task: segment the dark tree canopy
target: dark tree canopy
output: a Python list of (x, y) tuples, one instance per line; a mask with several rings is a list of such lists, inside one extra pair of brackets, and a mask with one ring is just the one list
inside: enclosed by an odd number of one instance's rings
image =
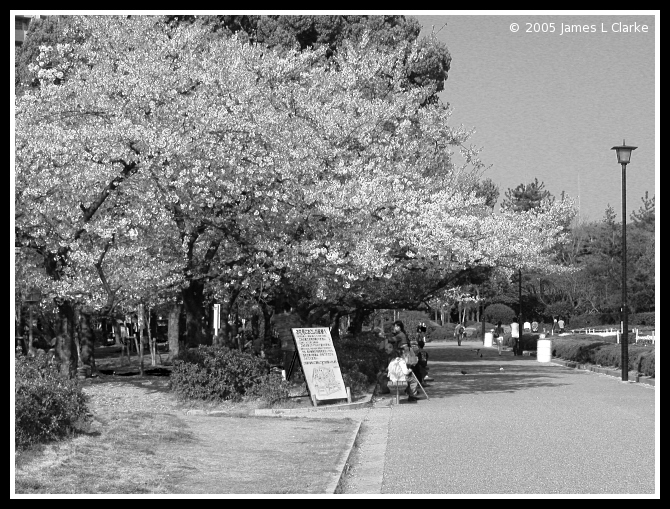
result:
[(519, 184), (515, 189), (509, 188), (505, 194), (505, 199), (501, 205), (504, 208), (510, 207), (517, 212), (527, 211), (540, 206), (543, 200), (548, 199), (552, 202), (554, 201), (553, 195), (548, 191), (544, 189), (544, 183), (539, 183), (536, 177), (534, 181), (528, 184)]
[[(413, 42), (418, 39), (422, 26), (416, 19), (403, 16), (391, 15), (368, 16), (364, 15), (223, 15), (219, 16), (168, 16), (168, 22), (191, 23), (200, 23), (210, 28), (213, 33), (229, 35), (235, 33), (251, 41), (273, 48), (296, 49), (300, 50), (326, 45), (328, 58), (334, 54), (345, 40), (359, 41), (364, 33), (368, 33), (371, 41), (379, 47), (393, 48), (403, 42)], [(451, 56), (444, 44), (431, 37), (423, 37), (418, 41), (421, 49), (425, 52), (421, 60), (407, 65), (407, 76), (409, 84), (429, 89), (435, 87), (426, 102), (433, 102), (437, 101), (437, 93), (443, 90), (450, 66)]]
[(635, 226), (649, 232), (655, 232), (655, 196), (649, 199), (648, 192), (645, 192), (645, 196), (641, 198), (643, 205), (638, 210), (632, 212), (631, 217)]
[(500, 193), (498, 188), (489, 177), (487, 179), (477, 182), (475, 186), (475, 194), (477, 197), (481, 197), (485, 198), (485, 203), (487, 207), (493, 208), (497, 201)]

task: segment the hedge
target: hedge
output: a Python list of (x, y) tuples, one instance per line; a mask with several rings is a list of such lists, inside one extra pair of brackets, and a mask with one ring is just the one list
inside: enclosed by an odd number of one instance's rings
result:
[[(608, 327), (619, 327), (621, 318), (617, 315), (612, 313), (596, 313), (594, 314), (587, 314), (571, 317), (569, 323), (569, 327), (573, 329)], [(629, 314), (629, 326), (637, 326), (641, 325), (655, 327), (655, 312), (644, 312), (642, 313)]]
[(256, 385), (268, 383), (269, 365), (266, 360), (248, 353), (222, 346), (202, 346), (182, 350), (174, 361), (169, 383), (170, 389), (182, 398), (218, 401), (225, 400), (239, 401), (245, 394), (256, 395), (253, 389)]
[[(552, 356), (579, 363), (597, 364), (603, 366), (621, 367), (621, 346), (607, 341), (569, 337), (552, 338)], [(646, 376), (655, 377), (655, 351), (653, 347), (631, 344), (628, 348), (628, 371), (636, 371)]]

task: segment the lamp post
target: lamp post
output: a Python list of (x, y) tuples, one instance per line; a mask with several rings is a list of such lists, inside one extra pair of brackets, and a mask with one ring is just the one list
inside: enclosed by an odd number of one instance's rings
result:
[(522, 355), (520, 352), (523, 327), (522, 310), (522, 283), (521, 268), (518, 269), (519, 282), (518, 286), (519, 300), (519, 314), (518, 318), (519, 330), (519, 334), (518, 343), (516, 351), (517, 351), (517, 355)]
[(621, 308), (623, 317), (623, 327), (621, 338), (621, 359), (622, 373), (621, 377), (622, 381), (628, 381), (628, 321), (627, 298), (627, 272), (626, 229), (626, 165), (630, 162), (631, 154), (638, 147), (630, 146), (625, 146), (625, 139), (623, 145), (612, 147), (612, 150), (616, 150), (617, 158), (622, 167), (622, 304)]

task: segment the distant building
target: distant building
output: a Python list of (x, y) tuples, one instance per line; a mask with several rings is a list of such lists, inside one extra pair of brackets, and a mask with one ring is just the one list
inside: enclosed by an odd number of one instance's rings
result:
[(32, 19), (40, 18), (44, 18), (47, 16), (31, 15), (15, 15), (15, 46), (19, 46), (23, 44), (26, 36), (26, 32), (28, 31), (28, 27)]

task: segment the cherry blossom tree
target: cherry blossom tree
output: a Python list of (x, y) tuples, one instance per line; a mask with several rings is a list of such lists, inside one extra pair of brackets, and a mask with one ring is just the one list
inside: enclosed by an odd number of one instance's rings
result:
[[(187, 319), (187, 335), (194, 343), (206, 342), (204, 308), (213, 298), (224, 303), (223, 317), (237, 300), (271, 299), (294, 290), (307, 308), (340, 306), (349, 309), (390, 308), (397, 304), (421, 302), (439, 289), (454, 285), (458, 276), (477, 266), (546, 266), (545, 250), (562, 239), (565, 222), (573, 210), (568, 199), (522, 213), (502, 212), (494, 214), (479, 184), (483, 167), (476, 148), (467, 144), (473, 132), (450, 126), (451, 109), (439, 103), (425, 103), (434, 90), (407, 86), (407, 61), (421, 61), (423, 48), (417, 42), (394, 50), (377, 48), (364, 35), (357, 43), (345, 42), (329, 61), (322, 58), (325, 50), (277, 51), (231, 38), (213, 38), (201, 25), (168, 25), (153, 16), (85, 16), (73, 18), (67, 29), (87, 34), (81, 43), (44, 48), (34, 68), (41, 85), (16, 98), (16, 196), (15, 231), (17, 246), (40, 254), (44, 262), (43, 279), (67, 318), (78, 301), (99, 310), (148, 303), (148, 296), (183, 303)], [(504, 241), (522, 237), (532, 231), (538, 238), (532, 247)]]

